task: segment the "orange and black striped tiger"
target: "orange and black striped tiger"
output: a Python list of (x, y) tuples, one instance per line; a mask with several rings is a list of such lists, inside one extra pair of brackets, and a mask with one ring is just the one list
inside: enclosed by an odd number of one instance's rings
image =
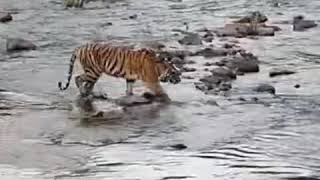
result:
[(153, 92), (155, 96), (159, 96), (166, 95), (160, 84), (159, 80), (162, 82), (170, 82), (174, 84), (181, 82), (180, 75), (181, 74), (173, 64), (166, 60), (160, 60), (153, 50), (143, 48), (138, 50), (134, 50), (127, 47), (119, 46), (113, 46), (109, 44), (99, 43), (90, 43), (75, 49), (71, 57), (67, 84), (62, 88), (62, 82), (57, 83), (61, 91), (68, 88), (72, 77), (74, 64), (76, 60), (79, 60), (81, 66), (85, 73), (75, 77), (75, 81), (76, 85), (79, 89), (81, 96), (86, 97), (91, 93), (94, 86), (97, 81), (102, 74), (106, 74), (114, 77), (118, 77), (126, 79), (127, 86), (126, 91), (127, 95), (133, 95), (133, 84), (136, 80), (140, 80), (144, 82), (145, 86)]

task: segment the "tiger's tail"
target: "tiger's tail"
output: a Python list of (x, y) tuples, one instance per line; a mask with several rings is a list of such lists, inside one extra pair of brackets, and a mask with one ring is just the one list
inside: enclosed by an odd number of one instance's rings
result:
[(74, 63), (76, 59), (76, 53), (73, 53), (71, 58), (70, 61), (68, 76), (67, 82), (63, 88), (62, 86), (62, 82), (60, 81), (58, 82), (58, 86), (60, 90), (65, 90), (69, 87), (73, 72)]

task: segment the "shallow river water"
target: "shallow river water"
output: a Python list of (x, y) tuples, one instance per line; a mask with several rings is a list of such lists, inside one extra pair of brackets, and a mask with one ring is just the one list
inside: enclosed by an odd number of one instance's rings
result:
[[(308, 18), (318, 20), (320, 13), (320, 1), (316, 0), (303, 1), (299, 0), (193, 0), (173, 1), (127, 0), (112, 2), (91, 2), (83, 9), (64, 9), (60, 0), (0, 0), (0, 11), (14, 12), (14, 20), (6, 24), (0, 24), (0, 80), (1, 89), (0, 94), (0, 179), (10, 180), (23, 179), (83, 179), (154, 180), (197, 179), (201, 180), (216, 179), (320, 179), (320, 54), (320, 27), (303, 32), (293, 32), (291, 25), (284, 22), (292, 19), (294, 15), (303, 14)], [(72, 108), (77, 91), (73, 85), (68, 91), (60, 92), (57, 87), (57, 82), (65, 79), (71, 53), (74, 48), (89, 41), (99, 40), (132, 44), (153, 40), (175, 43), (177, 38), (171, 29), (184, 29), (183, 22), (188, 22), (191, 31), (205, 27), (210, 28), (222, 26), (233, 18), (254, 10), (260, 10), (268, 16), (270, 23), (280, 26), (282, 30), (273, 37), (262, 37), (257, 40), (249, 39), (239, 39), (241, 46), (257, 55), (261, 63), (260, 72), (243, 76), (234, 81), (231, 94), (227, 97), (221, 96), (206, 95), (195, 89), (194, 84), (200, 76), (202, 72), (186, 73), (197, 78), (192, 80), (183, 79), (179, 85), (163, 84), (166, 90), (175, 103), (165, 106), (151, 106), (138, 113), (126, 118), (115, 118), (95, 120), (84, 118)], [(8, 54), (5, 50), (5, 39), (9, 37), (22, 37), (33, 41), (40, 48), (36, 50)], [(105, 78), (97, 84), (96, 90), (107, 92), (109, 96), (123, 95), (125, 84), (124, 80)], [(274, 85), (278, 95), (256, 94), (250, 89), (260, 83), (268, 83)], [(297, 73), (289, 76), (269, 77), (268, 72), (273, 67), (284, 67), (294, 69)], [(201, 64), (210, 60), (199, 57), (192, 57), (198, 64), (192, 65), (202, 69)], [(176, 150), (169, 146), (182, 143), (188, 147), (182, 150)], [(220, 106), (207, 104), (207, 100), (215, 100)], [(138, 15), (136, 19), (127, 18), (134, 14)], [(244, 102), (239, 100), (239, 96), (249, 100)], [(301, 88), (293, 88), (297, 84), (301, 84)], [(251, 101), (256, 96), (259, 101)], [(278, 1), (279, 7), (273, 6)]]

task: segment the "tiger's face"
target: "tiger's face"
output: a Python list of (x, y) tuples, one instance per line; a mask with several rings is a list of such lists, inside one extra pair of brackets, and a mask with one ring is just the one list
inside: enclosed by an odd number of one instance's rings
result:
[(169, 82), (173, 84), (176, 84), (180, 82), (181, 80), (180, 75), (181, 77), (181, 72), (170, 62), (164, 62), (164, 63), (166, 67), (165, 73), (161, 74), (160, 79), (161, 82)]
[(145, 52), (148, 57), (148, 58), (153, 59), (153, 60), (156, 64), (156, 68), (160, 74), (159, 79), (162, 82), (169, 82), (173, 84), (176, 84), (180, 82), (181, 80), (180, 75), (181, 77), (181, 73), (178, 68), (176, 68), (174, 64), (167, 59), (160, 58), (159, 55), (161, 54), (156, 53), (152, 50), (148, 49), (142, 49), (141, 51)]

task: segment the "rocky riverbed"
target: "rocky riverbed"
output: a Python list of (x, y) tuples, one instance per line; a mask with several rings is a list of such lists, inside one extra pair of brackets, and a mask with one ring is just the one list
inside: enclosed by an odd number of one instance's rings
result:
[[(319, 78), (320, 72), (320, 55), (318, 51), (320, 40), (319, 17), (320, 1), (311, 0), (307, 3), (300, 1), (264, 1), (244, 0), (204, 1), (196, 0), (134, 1), (130, 0), (112, 1), (90, 1), (81, 8), (66, 8), (62, 0), (35, 0), (31, 1), (11, 0), (0, 0), (0, 85), (0, 179), (91, 179), (119, 179), (123, 180), (142, 179), (158, 180), (183, 179), (320, 179), (320, 132), (319, 110), (320, 104)], [(171, 99), (171, 103), (154, 102), (138, 96), (132, 99), (124, 99), (125, 80), (103, 77), (94, 90), (102, 97), (91, 101), (77, 99), (77, 90), (74, 85), (67, 91), (59, 92), (57, 82), (65, 79), (70, 57), (74, 48), (89, 41), (103, 41), (135, 47), (149, 47), (159, 52), (162, 58), (171, 60), (182, 71), (182, 80), (178, 85), (162, 84)], [(135, 93), (142, 94), (145, 90), (138, 82)]]

